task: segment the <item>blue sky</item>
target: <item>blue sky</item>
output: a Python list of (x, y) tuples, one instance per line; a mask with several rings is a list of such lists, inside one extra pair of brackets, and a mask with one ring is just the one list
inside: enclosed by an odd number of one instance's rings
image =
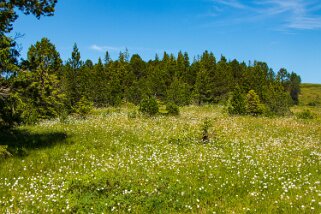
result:
[(110, 52), (113, 58), (117, 58), (120, 51), (124, 51), (126, 46), (131, 54), (138, 53), (146, 60), (154, 57), (156, 53), (160, 54), (164, 51), (176, 54), (180, 50), (189, 52), (191, 58), (200, 54), (205, 50), (212, 51), (218, 59), (222, 54), (231, 60), (235, 58), (246, 62), (256, 60), (265, 62), (276, 71), (284, 67), (301, 75), (303, 82), (321, 83), (321, 0), (262, 0), (258, 1), (254, 0), (58, 0), (55, 15), (51, 17), (43, 17), (39, 20), (32, 16), (20, 15), (19, 19), (14, 23), (14, 32), (24, 33), (24, 37), (18, 40), (22, 47), (22, 57), (26, 56), (28, 48), (43, 37), (47, 37), (55, 44), (63, 59), (67, 60), (71, 54), (73, 44), (77, 43), (81, 53), (82, 59), (91, 59), (96, 62), (99, 57), (103, 57), (106, 50)]

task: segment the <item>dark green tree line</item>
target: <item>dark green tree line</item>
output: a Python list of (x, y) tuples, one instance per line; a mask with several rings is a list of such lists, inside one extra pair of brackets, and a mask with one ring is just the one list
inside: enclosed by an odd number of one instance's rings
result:
[(54, 45), (48, 39), (44, 38), (29, 48), (27, 59), (19, 62), (15, 39), (6, 35), (12, 31), (12, 23), (18, 18), (17, 9), (26, 14), (32, 14), (37, 17), (53, 15), (56, 0), (34, 0), (24, 1), (6, 0), (0, 2), (0, 73), (0, 123), (14, 124), (16, 122), (32, 122), (38, 119), (56, 117), (63, 112), (72, 113), (87, 112), (88, 108), (84, 105), (100, 107), (119, 105), (123, 102), (130, 102), (139, 105), (143, 99), (156, 99), (172, 105), (182, 106), (192, 104), (202, 105), (204, 104), (227, 103), (229, 111), (233, 114), (260, 114), (265, 111), (274, 114), (282, 115), (289, 111), (290, 106), (299, 103), (301, 77), (294, 72), (290, 73), (283, 68), (276, 73), (263, 62), (255, 62), (247, 65), (236, 60), (229, 61), (222, 55), (218, 61), (213, 53), (206, 51), (191, 62), (188, 53), (179, 52), (176, 56), (165, 52), (161, 58), (157, 54), (154, 60), (145, 61), (137, 54), (130, 56), (127, 50), (120, 53), (118, 59), (113, 60), (107, 51), (103, 60), (99, 59), (97, 63), (81, 59), (81, 53), (75, 43), (70, 58), (64, 64)]

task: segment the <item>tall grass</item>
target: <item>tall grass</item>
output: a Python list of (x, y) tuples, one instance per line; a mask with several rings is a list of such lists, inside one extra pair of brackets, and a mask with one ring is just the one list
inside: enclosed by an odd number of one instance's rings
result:
[[(23, 141), (25, 153), (0, 161), (0, 213), (108, 213), (112, 212), (121, 213), (131, 212), (136, 213), (320, 213), (321, 209), (321, 125), (318, 119), (302, 120), (295, 117), (281, 118), (255, 118), (248, 116), (228, 117), (220, 106), (186, 107), (181, 109), (180, 116), (172, 117), (167, 116), (147, 117), (138, 113), (132, 118), (129, 113), (136, 111), (135, 107), (128, 106), (120, 109), (111, 108), (96, 110), (86, 119), (69, 118), (63, 123), (57, 121), (46, 121), (34, 126), (21, 127), (15, 132), (22, 133), (20, 137)], [(207, 127), (208, 141), (202, 142), (204, 121), (209, 121), (211, 126)], [(0, 144), (14, 141), (8, 136)], [(54, 141), (55, 136), (48, 137), (48, 133), (59, 133)], [(66, 137), (59, 139), (60, 134)]]

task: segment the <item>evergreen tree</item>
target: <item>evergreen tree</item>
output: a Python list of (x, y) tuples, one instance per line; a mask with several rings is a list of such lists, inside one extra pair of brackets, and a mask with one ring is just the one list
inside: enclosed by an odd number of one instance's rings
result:
[(289, 113), (290, 112), (291, 100), (290, 94), (285, 91), (283, 85), (277, 82), (278, 83), (271, 83), (269, 87), (267, 95), (267, 99), (266, 103), (268, 108), (269, 114), (276, 115), (285, 115)]
[(301, 90), (300, 87), (301, 83), (301, 79), (300, 76), (293, 72), (290, 75), (290, 88), (289, 88), (291, 99), (292, 97), (293, 104), (298, 105), (299, 103), (299, 94)]
[(214, 88), (215, 81), (214, 81), (216, 69), (216, 60), (213, 54), (208, 52), (209, 51), (205, 51), (202, 56), (199, 63), (199, 69), (197, 70), (196, 79), (193, 95), (195, 101), (199, 104), (207, 103), (211, 103), (215, 100), (215, 96), (213, 92)]
[(247, 99), (246, 107), (247, 113), (254, 116), (259, 115), (264, 113), (264, 106), (261, 102), (259, 97), (254, 90), (250, 90), (247, 95), (246, 97)]
[(232, 70), (224, 56), (221, 56), (221, 60), (217, 63), (216, 70), (212, 79), (212, 92), (213, 100), (214, 102), (218, 102), (227, 98), (229, 92), (230, 92), (232, 85), (233, 81), (233, 77)]
[(190, 102), (191, 97), (190, 96), (190, 89), (188, 85), (181, 80), (179, 80), (176, 78), (175, 78), (167, 91), (167, 99), (166, 97), (167, 102), (170, 102), (180, 106), (188, 105)]
[(75, 105), (80, 99), (80, 90), (81, 90), (79, 86), (79, 74), (81, 71), (83, 64), (81, 60), (81, 55), (78, 49), (77, 44), (74, 44), (73, 50), (71, 56), (72, 57), (68, 60), (66, 65), (64, 69), (64, 75), (63, 82), (66, 93), (69, 103), (70, 107)]
[(234, 90), (229, 101), (228, 110), (229, 113), (232, 114), (237, 114), (241, 115), (246, 113), (246, 101), (245, 96), (244, 96), (242, 91), (238, 85)]
[(47, 39), (43, 38), (42, 40), (29, 48), (28, 57), (29, 72), (21, 73), (15, 84), (17, 85), (19, 95), (23, 101), (24, 105), (28, 106), (28, 110), (23, 113), (23, 118), (27, 121), (33, 122), (38, 118), (49, 118), (58, 116), (64, 105), (65, 99), (65, 95), (62, 93), (58, 79), (57, 74), (62, 64), (59, 54), (56, 50), (54, 45)]
[(105, 64), (105, 66), (109, 66), (107, 65), (110, 64), (112, 61), (108, 51), (106, 51), (104, 60)]

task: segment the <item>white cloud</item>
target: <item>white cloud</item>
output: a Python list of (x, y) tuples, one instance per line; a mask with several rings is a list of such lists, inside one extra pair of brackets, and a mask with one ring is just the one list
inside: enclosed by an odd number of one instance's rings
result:
[(89, 48), (94, 51), (103, 52), (109, 51), (110, 52), (115, 52), (126, 51), (126, 49), (130, 52), (140, 52), (145, 51), (160, 52), (164, 52), (164, 50), (162, 49), (155, 49), (143, 47), (127, 47), (123, 46), (123, 47), (112, 46), (98, 45), (94, 44), (89, 47)]
[(300, 17), (300, 18), (292, 20), (288, 25), (289, 28), (298, 29), (303, 29), (301, 30), (307, 29), (305, 30), (321, 29), (321, 19), (320, 17), (316, 18), (308, 17)]
[(237, 0), (212, 0), (216, 3), (224, 5), (235, 8), (244, 9), (246, 6)]
[(126, 49), (125, 47), (121, 47), (105, 46), (101, 46), (94, 44), (90, 46), (90, 49), (96, 51), (102, 52), (111, 51), (122, 51)]
[[(227, 6), (233, 9), (237, 9), (239, 13), (240, 11), (245, 12), (241, 17), (237, 17), (239, 23), (241, 21), (245, 22), (262, 21), (262, 19), (278, 18), (281, 22), (282, 27), (288, 29), (297, 29), (306, 30), (321, 29), (321, 5), (319, 0), (312, 0), (308, 1), (300, 0), (265, 0), (257, 1), (253, 0), (249, 2), (245, 3), (245, 1), (237, 0), (212, 0), (216, 6)], [(231, 20), (230, 21), (235, 23), (235, 21)], [(221, 13), (224, 14), (225, 10)]]

